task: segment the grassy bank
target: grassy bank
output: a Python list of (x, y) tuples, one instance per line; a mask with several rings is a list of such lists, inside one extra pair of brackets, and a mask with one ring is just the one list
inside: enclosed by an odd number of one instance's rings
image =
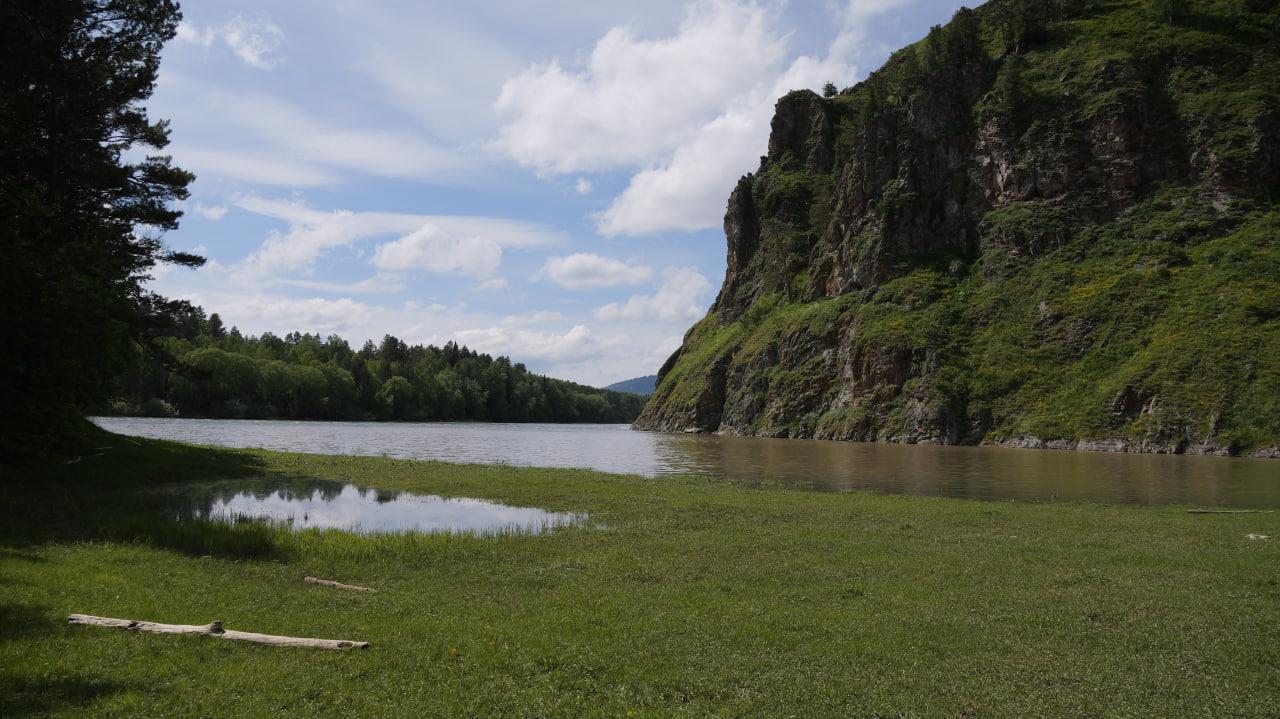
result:
[[(87, 456), (71, 465), (6, 467), (0, 536), (0, 716), (41, 716), (1274, 716), (1280, 687), (1280, 540), (1250, 541), (1248, 533), (1280, 535), (1280, 514), (1192, 515), (1179, 508), (981, 502), (737, 487), (694, 479), (649, 479), (595, 473), (221, 450), (105, 436)], [(364, 538), (333, 532), (284, 533), (253, 525), (183, 528), (150, 516), (135, 490), (149, 485), (266, 475), (327, 479), (589, 513), (589, 524), (541, 536)], [(372, 641), (364, 653), (291, 650), (188, 637), (166, 637), (64, 625), (72, 612), (180, 623), (222, 620), (232, 629)], [(308, 574), (377, 587), (377, 594), (349, 594), (301, 583)]]

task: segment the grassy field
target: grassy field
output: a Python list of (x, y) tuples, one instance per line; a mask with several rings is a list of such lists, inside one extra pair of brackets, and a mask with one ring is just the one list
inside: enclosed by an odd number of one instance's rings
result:
[[(221, 450), (103, 436), (89, 455), (72, 464), (5, 467), (0, 530), (0, 716), (529, 716), (878, 716), (1276, 716), (1280, 702), (1280, 540), (1249, 540), (1246, 534), (1280, 535), (1280, 514), (1190, 515), (1184, 508), (981, 502), (740, 487), (695, 479), (649, 479), (596, 473)], [(340, 532), (286, 532), (255, 525), (178, 525), (151, 514), (136, 489), (153, 485), (262, 475), (319, 478), (588, 513), (588, 524), (536, 537), (391, 536), (364, 538)], [(65, 625), (73, 612), (178, 623), (224, 620), (229, 629), (372, 641), (369, 651), (324, 652)], [(352, 594), (302, 583), (307, 574), (376, 587), (377, 594)]]

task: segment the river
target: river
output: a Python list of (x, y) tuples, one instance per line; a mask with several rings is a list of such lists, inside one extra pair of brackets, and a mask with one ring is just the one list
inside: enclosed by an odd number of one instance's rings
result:
[(1280, 460), (966, 447), (875, 444), (634, 432), (625, 425), (464, 423), (391, 423), (131, 418), (94, 418), (101, 427), (120, 434), (221, 446), (328, 454), (351, 454), (468, 463), (502, 463), (519, 466), (574, 467), (651, 476), (694, 474), (752, 483), (774, 482), (816, 490), (866, 490), (988, 500), (1038, 500), (1146, 504), (1179, 503), (1261, 508), (1280, 508)]

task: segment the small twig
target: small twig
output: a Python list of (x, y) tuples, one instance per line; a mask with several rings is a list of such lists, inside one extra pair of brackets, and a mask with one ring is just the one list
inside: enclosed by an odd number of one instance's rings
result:
[(304, 582), (319, 585), (331, 587), (346, 590), (364, 592), (371, 592), (376, 593), (377, 590), (371, 588), (341, 583), (336, 581), (317, 578), (308, 576), (304, 578)]

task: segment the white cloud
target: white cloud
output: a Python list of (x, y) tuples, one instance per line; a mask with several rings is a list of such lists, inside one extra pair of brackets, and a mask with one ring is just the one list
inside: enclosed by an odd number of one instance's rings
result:
[(648, 280), (653, 274), (652, 268), (588, 253), (577, 253), (567, 256), (549, 258), (541, 270), (557, 284), (567, 289), (578, 290), (640, 284)]
[(338, 176), (309, 162), (265, 157), (260, 153), (175, 144), (167, 148), (178, 166), (194, 171), (198, 176), (208, 173), (259, 184), (295, 187), (307, 187), (336, 184), (339, 180)]
[(224, 42), (245, 64), (264, 69), (274, 68), (282, 59), (277, 54), (284, 41), (284, 32), (264, 14), (254, 18), (238, 15), (230, 21), (222, 28), (221, 35)]
[(768, 111), (740, 108), (723, 115), (706, 124), (698, 135), (675, 150), (672, 160), (664, 165), (642, 171), (633, 176), (626, 190), (604, 211), (596, 215), (597, 231), (606, 237), (622, 235), (643, 235), (669, 230), (695, 230), (719, 225), (723, 219), (726, 199), (738, 177), (748, 170), (763, 147), (762, 135), (768, 137)]
[(459, 237), (451, 235), (435, 225), (427, 224), (417, 230), (394, 241), (383, 244), (377, 248), (372, 263), (384, 270), (405, 270), (420, 269), (440, 273), (454, 272), (479, 276), (485, 276), (495, 272), (501, 261), (502, 249), (495, 241), (482, 237)]
[(500, 131), (493, 147), (521, 164), (544, 173), (565, 173), (629, 167), (659, 161), (696, 134), (699, 124), (717, 114), (745, 87), (754, 86), (761, 75), (772, 75), (786, 53), (785, 37), (770, 30), (777, 14), (754, 4), (725, 0), (705, 0), (691, 5), (675, 35), (664, 39), (640, 39), (629, 28), (612, 28), (595, 44), (584, 69), (566, 69), (557, 61), (531, 67), (505, 83), (494, 107), (509, 118)]
[(579, 360), (600, 354), (600, 347), (585, 325), (576, 325), (562, 334), (501, 326), (463, 330), (456, 333), (457, 340), (473, 349), (490, 354), (508, 355), (516, 361), (547, 361), (556, 362), (571, 359)]
[(637, 169), (627, 188), (595, 219), (600, 234), (639, 236), (665, 231), (691, 231), (720, 225), (725, 201), (737, 178), (752, 169), (766, 145), (774, 100), (792, 89), (819, 88), (828, 81), (849, 85), (858, 74), (854, 63), (862, 54), (871, 17), (917, 0), (849, 0), (835, 15), (839, 30), (824, 57), (803, 55), (787, 64), (787, 35), (777, 29), (776, 12), (746, 0), (705, 0), (692, 6), (675, 35), (663, 40), (639, 40), (626, 29), (611, 29), (597, 42), (584, 69), (569, 71), (556, 62), (530, 68), (507, 82), (495, 106), (511, 118), (501, 129), (494, 147), (522, 164), (545, 174), (624, 168)]
[(235, 129), (234, 142), (239, 149), (232, 151), (177, 148), (172, 152), (179, 164), (189, 163), (200, 169), (265, 184), (296, 186), (333, 184), (349, 174), (427, 181), (455, 180), (472, 172), (475, 162), (424, 139), (421, 133), (382, 127), (365, 129), (318, 118), (315, 113), (269, 95), (233, 93), (206, 88), (193, 100), (204, 114), (185, 125), (209, 124), (221, 132), (228, 127)]
[(584, 177), (578, 177), (575, 183), (575, 190), (578, 194), (583, 195), (590, 194), (594, 188), (590, 180)]
[(455, 173), (463, 162), (450, 152), (424, 141), (420, 135), (381, 128), (368, 130), (345, 128), (321, 123), (311, 115), (289, 104), (268, 96), (257, 95), (238, 99), (226, 99), (222, 104), (229, 120), (255, 131), (274, 145), (285, 149), (298, 158), (377, 176), (428, 179), (434, 176)]
[(228, 208), (223, 205), (212, 206), (197, 202), (193, 209), (194, 213), (215, 222), (222, 219), (228, 213)]
[(509, 287), (509, 282), (505, 278), (497, 277), (493, 277), (483, 281), (476, 286), (476, 290), (490, 291), (505, 289)]
[(199, 45), (208, 48), (211, 44), (216, 37), (216, 33), (209, 30), (203, 31), (191, 23), (184, 21), (178, 24), (176, 30), (175, 41), (182, 43), (187, 43)]
[(376, 310), (369, 305), (356, 302), (349, 298), (333, 300), (314, 298), (301, 299), (258, 294), (250, 297), (235, 296), (209, 309), (248, 326), (267, 326), (275, 328), (277, 332), (298, 331), (302, 332), (339, 333), (348, 332), (369, 322)]
[(569, 319), (562, 313), (557, 311), (541, 310), (537, 310), (504, 316), (501, 323), (505, 326), (522, 326), (526, 327), (551, 323), (562, 323)]
[(220, 41), (247, 65), (262, 69), (272, 69), (282, 61), (279, 51), (285, 40), (285, 35), (282, 29), (265, 14), (259, 14), (252, 17), (240, 14), (225, 23), (201, 29), (192, 23), (184, 22), (179, 24), (175, 39), (180, 42), (195, 44), (208, 49), (215, 41)]
[(693, 268), (666, 268), (663, 283), (653, 295), (633, 295), (624, 303), (611, 303), (598, 308), (593, 315), (596, 319), (610, 321), (618, 320), (661, 321), (691, 320), (700, 318), (706, 311), (704, 297), (712, 288), (706, 277)]
[(347, 231), (359, 237), (364, 237), (382, 234), (402, 234), (414, 231), (427, 223), (434, 224), (453, 234), (475, 234), (489, 237), (505, 248), (533, 248), (559, 244), (567, 238), (562, 231), (542, 224), (507, 219), (477, 216), (433, 215), (401, 213), (333, 211), (317, 210), (300, 201), (287, 199), (268, 199), (253, 195), (239, 197), (234, 204), (252, 213), (283, 220), (296, 225), (319, 225), (334, 222), (341, 222)]
[(846, 27), (832, 42), (827, 57), (799, 56), (784, 71), (765, 77), (731, 103), (723, 113), (701, 127), (698, 134), (674, 150), (669, 160), (635, 174), (628, 186), (605, 211), (596, 216), (598, 231), (607, 238), (619, 235), (640, 236), (665, 231), (690, 231), (719, 226), (723, 220), (725, 201), (737, 178), (751, 169), (766, 146), (775, 99), (794, 89), (815, 89), (832, 80), (842, 83), (858, 75), (852, 59), (867, 18), (887, 7), (904, 4), (904, 0), (882, 0), (871, 5), (852, 0), (844, 16)]
[(500, 260), (502, 248), (531, 248), (555, 244), (563, 240), (563, 233), (543, 225), (497, 218), (316, 210), (300, 202), (247, 196), (237, 199), (234, 204), (249, 212), (289, 222), (288, 231), (273, 230), (256, 250), (240, 264), (240, 271), (256, 277), (269, 276), (280, 272), (309, 270), (318, 258), (331, 249), (350, 246), (363, 239), (387, 235), (401, 235), (400, 239), (382, 246), (374, 254), (374, 265), (384, 270), (423, 269), (481, 275), (492, 273)]
[(274, 280), (274, 284), (340, 293), (379, 294), (384, 293), (395, 293), (404, 290), (406, 286), (403, 276), (393, 272), (380, 272), (371, 277), (352, 283), (337, 283), (283, 278)]

